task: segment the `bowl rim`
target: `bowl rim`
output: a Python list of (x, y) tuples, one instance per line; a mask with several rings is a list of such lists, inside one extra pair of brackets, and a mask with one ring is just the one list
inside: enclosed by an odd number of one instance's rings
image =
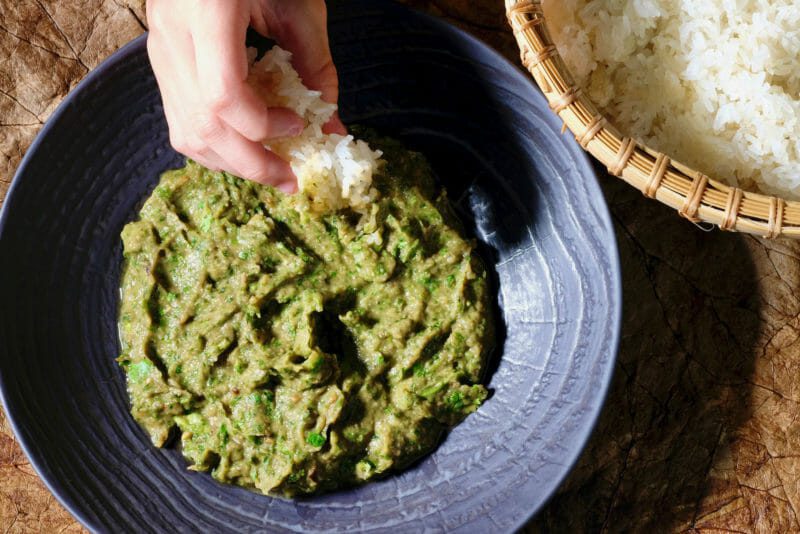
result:
[[(516, 531), (523, 527), (553, 498), (562, 482), (572, 471), (584, 451), (589, 439), (594, 431), (607, 399), (614, 374), (621, 335), (622, 309), (622, 283), (619, 251), (608, 206), (602, 194), (597, 175), (588, 156), (572, 143), (568, 142), (564, 146), (574, 156), (583, 176), (592, 177), (588, 185), (602, 201), (594, 205), (601, 218), (608, 222), (610, 239), (605, 240), (604, 245), (608, 254), (611, 288), (614, 306), (609, 315), (608, 324), (613, 335), (608, 344), (608, 361), (597, 376), (600, 386), (588, 410), (590, 423), (578, 431), (577, 446), (573, 448), (559, 476), (545, 481), (547, 496), (538, 505), (527, 510), (513, 526), (512, 531)], [(0, 242), (11, 212), (17, 187), (43, 141), (78, 95), (91, 85), (104, 77), (109, 70), (146, 48), (147, 31), (118, 49), (94, 68), (65, 96), (37, 134), (18, 166), (0, 212)], [(9, 408), (4, 376), (0, 367), (0, 403), (17, 441), (37, 475), (65, 509), (84, 526), (93, 532), (101, 532), (102, 528), (82, 512), (82, 505), (61, 490), (60, 482), (48, 467), (45, 458), (32, 454), (33, 448), (23, 430), (24, 423)], [(519, 68), (482, 40), (444, 20), (429, 14), (406, 8), (425, 18), (445, 31), (454, 32), (474, 46), (482, 48), (496, 60), (519, 72)]]
[(669, 156), (621, 133), (597, 108), (575, 83), (569, 69), (559, 53), (549, 31), (541, 0), (505, 0), (507, 19), (518, 44), (522, 64), (530, 73), (550, 104), (550, 109), (564, 122), (564, 128), (570, 130), (584, 149), (607, 167), (610, 174), (620, 178), (639, 190), (648, 198), (655, 199), (677, 210), (679, 215), (694, 223), (705, 231), (717, 226), (722, 230), (744, 232), (769, 238), (784, 237), (800, 238), (800, 201), (745, 190), (725, 184), (673, 159)]
[[(15, 192), (27, 168), (49, 132), (59, 120), (80, 92), (92, 85), (95, 81), (103, 78), (109, 69), (132, 54), (137, 52), (146, 40), (148, 33), (146, 32), (122, 46), (93, 69), (67, 94), (48, 118), (26, 151), (15, 173), (0, 210), (0, 243), (3, 237), (5, 228), (8, 221), (14, 200)], [(67, 495), (61, 492), (56, 478), (47, 467), (45, 460), (31, 453), (32, 449), (22, 430), (22, 424), (8, 407), (4, 374), (0, 366), (0, 401), (6, 418), (17, 442), (39, 478), (67, 511), (84, 526), (93, 532), (101, 531), (82, 511), (80, 505)]]

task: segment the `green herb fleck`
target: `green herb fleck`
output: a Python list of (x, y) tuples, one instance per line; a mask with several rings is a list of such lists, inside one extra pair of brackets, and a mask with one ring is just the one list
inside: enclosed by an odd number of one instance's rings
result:
[(324, 358), (318, 355), (313, 359), (310, 369), (311, 372), (315, 374), (319, 372), (321, 369), (324, 363)]
[(203, 233), (207, 233), (210, 230), (213, 223), (213, 217), (210, 213), (203, 218), (203, 219), (200, 224), (200, 229)]
[(461, 411), (464, 407), (464, 400), (462, 395), (460, 391), (455, 391), (446, 398), (446, 402), (450, 408), (454, 411)]
[(147, 360), (142, 360), (128, 366), (128, 377), (132, 383), (141, 383), (149, 376), (153, 366), (151, 362)]
[(305, 263), (309, 263), (312, 259), (302, 248), (298, 247), (295, 250), (296, 255)]
[(326, 441), (326, 437), (321, 434), (316, 432), (311, 432), (313, 433), (308, 434), (307, 439), (306, 438), (307, 443), (317, 448), (322, 447)]
[(306, 474), (305, 469), (301, 469), (301, 470), (294, 473), (292, 473), (288, 476), (288, 480), (291, 482), (296, 482), (301, 479), (305, 477)]
[(441, 383), (435, 385), (429, 386), (420, 392), (420, 396), (425, 397), (423, 398), (429, 399), (445, 387), (445, 383)]
[(170, 190), (163, 186), (158, 186), (155, 191), (159, 198), (163, 200), (169, 200), (171, 196), (172, 192)]
[(439, 285), (439, 281), (429, 276), (422, 279), (421, 282), (426, 288), (429, 292), (433, 292)]

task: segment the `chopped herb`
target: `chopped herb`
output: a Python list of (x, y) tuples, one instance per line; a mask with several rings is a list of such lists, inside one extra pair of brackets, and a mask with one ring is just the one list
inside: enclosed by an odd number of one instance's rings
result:
[(158, 186), (155, 190), (157, 196), (163, 200), (168, 200), (171, 198), (172, 192), (167, 188), (163, 186)]
[(142, 360), (128, 366), (128, 376), (131, 382), (135, 384), (141, 383), (149, 376), (153, 368), (153, 364), (147, 360)]
[(443, 382), (438, 384), (430, 386), (424, 389), (420, 392), (420, 396), (425, 397), (423, 398), (429, 399), (444, 388), (446, 384)]
[(213, 217), (211, 214), (207, 214), (202, 220), (200, 224), (200, 229), (203, 233), (207, 233), (210, 230), (213, 223)]
[(426, 288), (429, 292), (433, 292), (439, 285), (439, 281), (434, 278), (428, 276), (421, 279), (420, 281)]
[(321, 434), (316, 432), (311, 432), (313, 433), (309, 433), (306, 439), (307, 443), (315, 447), (322, 447), (326, 441), (326, 437)]
[(464, 405), (464, 401), (461, 392), (455, 391), (445, 398), (446, 402), (450, 408), (454, 411), (459, 411), (463, 409)]
[(306, 473), (304, 468), (300, 470), (292, 473), (288, 476), (288, 480), (291, 482), (296, 482), (305, 477)]
[(324, 359), (322, 356), (318, 355), (314, 357), (312, 364), (310, 368), (310, 371), (315, 374), (319, 372), (321, 369), (324, 363)]

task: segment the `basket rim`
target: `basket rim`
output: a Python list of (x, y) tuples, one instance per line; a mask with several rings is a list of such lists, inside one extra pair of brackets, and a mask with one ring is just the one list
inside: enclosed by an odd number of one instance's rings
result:
[(800, 238), (800, 202), (727, 185), (683, 164), (635, 139), (623, 135), (578, 87), (551, 37), (542, 8), (542, 0), (505, 0), (506, 15), (520, 50), (521, 63), (530, 73), (548, 101), (551, 109), (564, 122), (564, 130), (569, 129), (583, 148), (608, 168), (609, 173), (622, 179), (639, 190), (647, 197), (655, 199), (677, 210), (679, 215), (695, 223), (709, 223), (725, 230), (759, 235), (769, 239), (781, 236)]

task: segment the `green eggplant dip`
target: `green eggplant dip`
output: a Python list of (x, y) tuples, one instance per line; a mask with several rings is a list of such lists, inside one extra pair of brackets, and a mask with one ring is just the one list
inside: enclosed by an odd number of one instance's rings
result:
[(405, 466), (434, 448), (445, 431), (476, 410), (488, 395), (481, 381), (484, 363), (493, 341), (493, 320), (485, 269), (471, 240), (467, 240), (445, 194), (435, 187), (426, 159), (390, 140), (371, 140), (384, 151), (386, 161), (372, 181), (380, 196), (363, 214), (345, 210), (324, 214), (315, 212), (304, 194), (286, 195), (272, 188), (206, 169), (191, 161), (182, 169), (166, 172), (141, 210), (139, 219), (123, 228), (124, 255), (119, 322), (122, 352), (118, 360), (126, 374), (133, 416), (159, 447), (179, 433), (182, 451), (194, 470), (211, 471), (215, 480), (288, 496), (318, 492), (361, 483)]

